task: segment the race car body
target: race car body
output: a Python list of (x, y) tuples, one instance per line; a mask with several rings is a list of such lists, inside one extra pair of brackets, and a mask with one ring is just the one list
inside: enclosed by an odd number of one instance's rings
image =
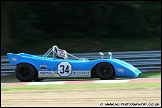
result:
[[(103, 53), (98, 53), (101, 55), (101, 59), (90, 60), (83, 58), (79, 58), (71, 54), (66, 52), (65, 50), (60, 50), (63, 52), (59, 52), (60, 49), (55, 45), (46, 52), (43, 56), (39, 56), (25, 53), (20, 53), (16, 54), (12, 53), (7, 53), (8, 59), (11, 64), (16, 65), (15, 74), (17, 78), (21, 81), (26, 82), (32, 81), (33, 80), (38, 81), (42, 79), (49, 78), (99, 78), (103, 80), (113, 79), (119, 77), (137, 77), (141, 75), (141, 71), (132, 65), (124, 61), (117, 59), (113, 59), (112, 56), (111, 52), (108, 53), (110, 57), (106, 59), (103, 59)], [(70, 56), (74, 58), (72, 59), (68, 58), (68, 56)], [(52, 53), (52, 57), (48, 56)], [(59, 57), (56, 55), (60, 55)]]

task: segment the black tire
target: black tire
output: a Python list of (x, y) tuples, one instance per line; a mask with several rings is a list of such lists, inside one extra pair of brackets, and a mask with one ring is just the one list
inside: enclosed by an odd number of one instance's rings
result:
[(114, 70), (111, 64), (107, 63), (100, 63), (96, 68), (96, 75), (102, 80), (106, 80), (110, 79), (114, 77)]
[(30, 82), (35, 78), (36, 74), (35, 68), (31, 65), (27, 63), (21, 63), (23, 64), (19, 64), (16, 68), (15, 73), (17, 79), (23, 82)]

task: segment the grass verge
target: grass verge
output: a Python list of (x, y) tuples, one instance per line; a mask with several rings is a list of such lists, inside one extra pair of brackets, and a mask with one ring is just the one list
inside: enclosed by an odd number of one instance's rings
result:
[[(104, 84), (94, 84), (96, 83), (88, 84), (74, 84), (58, 85), (36, 85), (38, 86), (30, 85), (23, 85), (15, 86), (1, 85), (1, 91), (9, 91), (26, 90), (65, 90), (82, 89), (88, 89), (105, 88), (137, 88), (154, 87), (161, 88), (161, 82), (142, 82), (138, 83), (128, 82), (126, 83), (122, 83), (108, 84), (110, 83)], [(141, 77), (140, 75), (140, 78), (160, 78), (161, 76), (161, 72), (158, 72), (154, 73), (143, 73)], [(42, 80), (46, 82), (47, 81), (65, 81), (82, 80), (80, 79), (72, 78), (74, 79), (48, 79)], [(21, 82), (19, 81), (13, 76), (11, 77), (13, 78), (7, 79), (8, 78), (3, 79), (2, 77), (1, 82)], [(85, 79), (88, 80), (97, 80), (95, 79)]]
[(108, 84), (110, 83), (106, 84), (93, 84), (95, 83), (89, 84), (74, 84), (58, 85), (36, 85), (38, 86), (32, 85), (28, 85), (12, 86), (4, 86), (6, 85), (1, 86), (1, 91), (10, 91), (25, 90), (68, 90), (83, 89), (90, 89), (105, 88), (114, 88), (112, 89), (119, 88), (123, 88), (121, 89), (128, 88), (141, 88), (152, 87), (161, 88), (161, 82), (151, 82), (147, 83), (149, 82), (137, 83), (129, 82), (127, 83), (122, 83)]
[[(52, 81), (67, 81), (82, 80), (97, 80), (100, 78), (92, 78), (94, 79), (90, 78), (86, 78), (82, 79), (78, 78), (67, 78), (69, 79), (61, 78), (56, 78), (54, 79), (44, 79), (43, 82)], [(21, 82), (14, 76), (16, 75), (12, 74), (8, 76), (1, 76), (1, 83), (12, 82)], [(161, 78), (161, 72), (152, 72), (150, 73), (149, 71), (148, 73), (144, 73), (139, 77), (137, 78)]]
[(161, 78), (161, 72), (145, 72), (147, 73), (142, 73), (142, 75), (138, 77), (141, 78)]

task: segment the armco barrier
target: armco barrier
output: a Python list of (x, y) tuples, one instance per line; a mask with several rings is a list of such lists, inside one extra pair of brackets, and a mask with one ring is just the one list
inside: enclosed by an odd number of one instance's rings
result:
[[(112, 52), (112, 58), (116, 58), (122, 60), (123, 60), (133, 65), (139, 69), (143, 72), (161, 72), (161, 50), (155, 50), (153, 51), (135, 51), (119, 52)], [(1, 76), (6, 74), (13, 73), (15, 70), (16, 66), (14, 66), (8, 62), (7, 56), (1, 56)], [(90, 59), (88, 60), (98, 59), (102, 57), (100, 55), (99, 57), (99, 52), (95, 52), (91, 53), (71, 53), (74, 55), (78, 57), (85, 58)], [(103, 52), (104, 54), (104, 58), (109, 58), (108, 53), (109, 52)]]

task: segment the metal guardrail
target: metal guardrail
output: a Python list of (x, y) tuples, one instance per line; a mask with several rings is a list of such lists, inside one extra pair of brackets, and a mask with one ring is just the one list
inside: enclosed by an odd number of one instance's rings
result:
[[(112, 52), (112, 58), (116, 58), (122, 60), (123, 60), (131, 64), (136, 67), (143, 72), (161, 72), (161, 50), (155, 50), (153, 51), (135, 51), (119, 52)], [(13, 66), (13, 65), (9, 63), (7, 56), (1, 56), (1, 76), (6, 74), (13, 73), (15, 70), (16, 66)], [(100, 57), (98, 52), (94, 52), (92, 53), (71, 53), (74, 55), (78, 57), (90, 59), (89, 60), (97, 59), (102, 58)], [(104, 58), (109, 58), (108, 53), (109, 52), (103, 52), (104, 54)], [(40, 55), (41, 56), (44, 54)]]

